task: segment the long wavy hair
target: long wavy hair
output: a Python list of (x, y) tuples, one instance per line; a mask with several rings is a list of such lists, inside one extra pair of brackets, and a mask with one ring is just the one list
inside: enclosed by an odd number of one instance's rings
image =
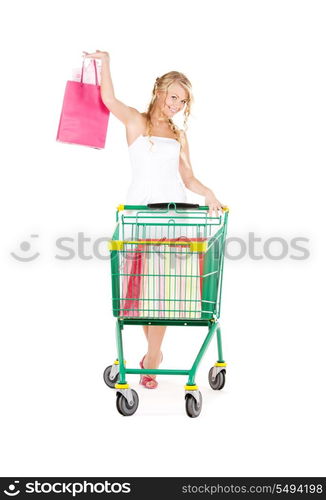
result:
[[(184, 119), (183, 124), (184, 130), (187, 130), (187, 123), (191, 110), (191, 106), (194, 100), (192, 93), (192, 86), (188, 78), (183, 73), (175, 71), (171, 71), (156, 79), (152, 92), (152, 97), (146, 112), (146, 133), (149, 137), (150, 142), (153, 144), (151, 140), (152, 130), (152, 123), (151, 119), (152, 113), (157, 96), (157, 92), (162, 91), (167, 94), (168, 89), (171, 84), (176, 83), (180, 84), (187, 93), (187, 101), (184, 110)], [(182, 149), (182, 140), (181, 131), (170, 117), (168, 123), (177, 141), (180, 142)]]

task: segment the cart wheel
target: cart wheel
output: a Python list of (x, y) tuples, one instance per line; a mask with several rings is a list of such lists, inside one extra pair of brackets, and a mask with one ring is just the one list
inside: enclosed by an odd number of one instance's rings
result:
[(209, 372), (208, 377), (209, 383), (212, 389), (215, 390), (220, 390), (224, 387), (226, 378), (226, 371), (224, 370), (219, 371), (214, 379), (213, 375), (214, 367), (212, 367)]
[(109, 365), (104, 371), (103, 376), (105, 384), (111, 388), (115, 388), (115, 384), (116, 384), (119, 378), (119, 373), (117, 373), (115, 377), (112, 379), (110, 379), (110, 374), (112, 369), (112, 365)]
[(200, 392), (201, 391), (198, 391), (199, 397), (199, 404), (193, 395), (189, 394), (188, 392), (185, 397), (186, 399), (186, 405), (185, 403), (186, 408), (186, 412), (189, 417), (193, 418), (198, 417), (201, 412), (202, 406), (202, 396)]
[(129, 416), (133, 415), (136, 411), (138, 407), (139, 402), (139, 398), (137, 393), (135, 390), (131, 389), (134, 401), (133, 400), (133, 405), (130, 405), (125, 397), (119, 392), (117, 392), (116, 397), (116, 406), (119, 413), (124, 416)]

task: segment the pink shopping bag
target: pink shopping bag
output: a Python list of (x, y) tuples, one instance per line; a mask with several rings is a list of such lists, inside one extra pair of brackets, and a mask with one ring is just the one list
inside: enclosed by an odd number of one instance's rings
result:
[(84, 67), (84, 60), (83, 62), (80, 81), (67, 81), (60, 120), (57, 135), (57, 141), (66, 143), (77, 144), (91, 147), (101, 149), (105, 147), (108, 122), (110, 112), (102, 102), (98, 80), (97, 69), (95, 59), (94, 66), (96, 84), (83, 83)]
[(144, 254), (145, 248), (141, 245), (137, 245), (137, 249), (135, 249), (131, 252), (126, 254), (126, 259), (124, 265), (124, 279), (122, 289), (122, 297), (124, 301), (121, 314), (123, 316), (138, 316), (143, 314), (139, 314), (141, 286), (143, 276)]

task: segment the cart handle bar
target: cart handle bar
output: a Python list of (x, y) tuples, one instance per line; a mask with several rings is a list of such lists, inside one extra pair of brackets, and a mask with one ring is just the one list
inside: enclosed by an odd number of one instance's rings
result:
[(139, 244), (150, 245), (189, 245), (190, 251), (193, 252), (207, 252), (207, 241), (187, 241), (189, 242), (181, 241), (176, 241), (166, 240), (162, 241), (158, 240), (142, 240), (136, 241), (122, 240), (112, 240), (108, 242), (108, 248), (111, 252), (113, 250), (122, 251), (124, 247), (124, 244), (134, 244), (141, 245)]
[[(144, 205), (125, 205), (121, 204), (117, 206), (117, 211), (128, 210), (139, 210), (162, 209), (166, 208), (181, 209), (196, 209), (204, 211), (208, 211), (210, 207), (206, 206), (200, 206), (195, 204), (181, 203), (176, 203), (172, 202), (170, 203), (159, 203)], [(222, 206), (223, 212), (229, 212), (229, 208), (226, 206)]]

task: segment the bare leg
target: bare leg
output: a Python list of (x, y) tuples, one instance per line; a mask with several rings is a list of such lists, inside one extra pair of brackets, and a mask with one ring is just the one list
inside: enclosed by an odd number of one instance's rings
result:
[[(154, 344), (152, 344), (153, 348), (150, 348), (148, 345), (148, 353), (146, 354), (147, 360), (148, 358), (149, 351), (153, 352), (154, 350), (154, 355), (156, 350), (155, 344), (156, 346), (156, 341), (159, 341), (161, 345), (163, 339), (166, 328), (167, 327), (160, 327), (154, 326), (151, 327), (147, 325), (143, 325), (143, 328), (145, 336), (147, 340), (148, 343), (149, 341), (149, 335), (148, 337), (149, 328), (154, 329), (159, 329), (163, 328), (163, 335), (161, 339), (157, 338), (160, 336), (160, 332), (161, 331), (155, 330), (158, 331), (158, 337), (157, 334), (153, 334), (154, 336)], [(159, 359), (159, 362), (161, 362), (162, 354)], [(151, 368), (153, 367), (154, 369), (154, 366), (150, 366)]]
[[(164, 336), (166, 330), (166, 326), (150, 326), (147, 331), (148, 351), (145, 358), (143, 363), (145, 368), (157, 368), (161, 361), (162, 357), (161, 350), (161, 346)], [(155, 385), (155, 382), (148, 381), (146, 385), (150, 387)], [(157, 377), (151, 375), (154, 379)]]
[(145, 334), (147, 341), (148, 339), (148, 330), (149, 326), (145, 325), (143, 325), (144, 334)]

